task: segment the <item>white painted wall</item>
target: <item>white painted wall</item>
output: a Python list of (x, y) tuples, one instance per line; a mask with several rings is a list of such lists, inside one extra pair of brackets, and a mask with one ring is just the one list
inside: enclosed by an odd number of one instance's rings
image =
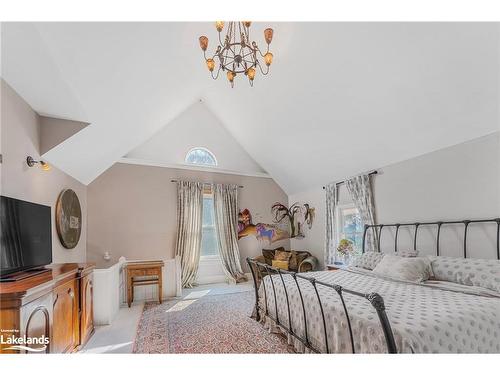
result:
[(236, 140), (227, 130), (216, 116), (201, 102), (197, 102), (188, 108), (174, 120), (141, 145), (127, 154), (125, 158), (154, 161), (172, 166), (185, 164), (185, 157), (188, 151), (195, 147), (204, 147), (211, 151), (216, 157), (218, 164), (216, 169), (239, 172), (245, 174), (262, 174), (264, 171), (240, 145)]
[[(2, 195), (35, 203), (51, 206), (52, 249), (53, 263), (85, 262), (86, 258), (87, 222), (87, 187), (53, 165), (50, 171), (43, 171), (38, 167), (29, 168), (26, 163), (26, 158), (29, 154), (36, 160), (40, 160), (40, 117), (4, 80), (0, 78), (1, 102), (1, 145), (3, 161), (0, 165), (1, 171), (1, 189)], [(81, 235), (78, 245), (73, 249), (64, 248), (58, 238), (55, 221), (55, 205), (60, 192), (66, 188), (70, 188), (74, 190), (79, 198), (82, 211), (82, 228)]]
[[(379, 174), (373, 177), (377, 222), (387, 223), (474, 218), (500, 217), (500, 132), (486, 136), (379, 169)], [(312, 229), (304, 239), (292, 239), (291, 244), (292, 248), (309, 250), (323, 262), (325, 230), (325, 207), (324, 190), (319, 186), (314, 189), (289, 196), (290, 203), (297, 201), (310, 203), (316, 210), (316, 220)], [(468, 246), (474, 257), (494, 258), (495, 234), (496, 224), (476, 228), (470, 228)], [(452, 229), (443, 229), (442, 245), (443, 255), (460, 256), (462, 247), (462, 227)], [(419, 248), (424, 253), (433, 253), (436, 244), (431, 240), (432, 234), (423, 231)], [(392, 249), (394, 243), (390, 232), (384, 232), (381, 242), (382, 249)], [(411, 235), (402, 230), (398, 247), (412, 246)], [(350, 203), (350, 197), (343, 185), (340, 189), (340, 203)]]
[(124, 287), (123, 267), (125, 263), (125, 258), (121, 258), (118, 262), (108, 268), (99, 268), (94, 270), (93, 291), (93, 300), (94, 304), (93, 308), (94, 316), (94, 323), (97, 325), (104, 325), (111, 324), (119, 310), (122, 298), (121, 293)]
[[(272, 223), (271, 206), (276, 202), (287, 202), (287, 196), (283, 191), (272, 179), (154, 167), (132, 165), (117, 163), (88, 186), (88, 214), (87, 261), (96, 263), (98, 267), (108, 267), (124, 255), (129, 260), (142, 259), (153, 260), (160, 259), (167, 261), (173, 259), (175, 252), (176, 220), (176, 185), (170, 180), (179, 179), (219, 183), (229, 183), (245, 186), (239, 192), (239, 208), (247, 208), (251, 211), (254, 223)], [(289, 240), (282, 240), (270, 245), (261, 242), (252, 236), (240, 239), (239, 244), (240, 256), (244, 273), (249, 271), (245, 261), (246, 257), (253, 257), (261, 254), (262, 248), (289, 247)], [(165, 266), (164, 291), (172, 293), (170, 277), (172, 271)], [(108, 262), (103, 259), (104, 252), (109, 252), (111, 257)]]

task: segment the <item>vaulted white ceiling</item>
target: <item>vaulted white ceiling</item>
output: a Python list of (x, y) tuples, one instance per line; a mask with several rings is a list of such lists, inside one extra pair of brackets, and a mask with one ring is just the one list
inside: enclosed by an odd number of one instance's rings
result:
[(202, 101), (198, 101), (189, 107), (175, 119), (145, 142), (128, 153), (121, 161), (123, 162), (173, 167), (187, 168), (191, 169), (196, 167), (185, 162), (186, 154), (194, 148), (202, 147), (208, 149), (216, 158), (218, 167), (208, 167), (204, 169), (262, 177), (268, 177), (267, 173), (252, 158), (231, 135), (212, 112), (208, 110)]
[(198, 43), (198, 35), (209, 36), (209, 50), (213, 50), (216, 32), (212, 23), (22, 23), (2, 24), (2, 77), (38, 112), (45, 115), (90, 123), (87, 127), (46, 154), (46, 159), (84, 183), (88, 183), (122, 157), (145, 142), (200, 99), (248, 154), (282, 186), (287, 193), (293, 193), (451, 145), (498, 130), (500, 113), (499, 106), (500, 26), (493, 23), (253, 23), (253, 38), (263, 45), (262, 30), (269, 25), (276, 30), (271, 48), (275, 57), (270, 76), (257, 76), (253, 88), (249, 87), (244, 77), (237, 77), (235, 88), (231, 89), (224, 78), (212, 82), (206, 69)]

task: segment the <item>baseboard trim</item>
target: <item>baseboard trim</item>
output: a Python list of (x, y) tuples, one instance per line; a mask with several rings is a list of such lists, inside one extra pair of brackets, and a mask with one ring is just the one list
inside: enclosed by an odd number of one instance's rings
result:
[[(220, 283), (231, 283), (225, 275), (217, 275), (215, 276), (210, 276), (199, 278), (195, 281), (198, 285), (202, 285)], [(250, 273), (245, 273), (246, 278), (247, 277), (248, 281), (252, 281), (252, 274)]]
[(196, 282), (199, 285), (211, 284), (218, 283), (223, 283), (228, 281), (226, 276), (224, 275), (217, 275), (213, 276), (209, 276), (203, 277), (197, 279)]

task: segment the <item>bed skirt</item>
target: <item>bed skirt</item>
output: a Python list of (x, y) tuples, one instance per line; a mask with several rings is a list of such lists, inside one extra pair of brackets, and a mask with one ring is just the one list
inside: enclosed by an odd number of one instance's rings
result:
[(284, 336), (287, 340), (288, 345), (292, 346), (295, 352), (301, 354), (310, 354), (315, 352), (305, 346), (302, 342), (292, 335), (270, 318), (268, 316), (262, 315), (260, 319), (260, 322), (269, 333)]

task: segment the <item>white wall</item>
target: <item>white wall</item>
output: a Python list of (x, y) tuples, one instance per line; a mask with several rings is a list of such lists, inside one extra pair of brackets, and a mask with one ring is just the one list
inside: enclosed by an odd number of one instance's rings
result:
[[(7, 196), (49, 206), (51, 207), (52, 223), (52, 239), (53, 263), (84, 262), (86, 258), (87, 203), (87, 187), (53, 166), (51, 170), (46, 172), (36, 167), (29, 168), (26, 163), (26, 158), (29, 154), (36, 160), (40, 160), (40, 117), (5, 81), (1, 80), (1, 130), (2, 134), (1, 145), (3, 160), (1, 167), (1, 194)], [(70, 188), (74, 190), (79, 198), (82, 211), (82, 230), (79, 243), (74, 249), (68, 250), (62, 246), (57, 235), (55, 221), (55, 206), (59, 193), (66, 188)]]
[(170, 165), (185, 165), (185, 157), (188, 151), (195, 147), (204, 147), (208, 149), (216, 156), (219, 169), (252, 174), (260, 174), (265, 172), (241, 146), (238, 142), (228, 131), (217, 117), (201, 102), (197, 102), (188, 108), (179, 116), (144, 143), (128, 153), (125, 157), (134, 159), (147, 160)]
[[(176, 184), (171, 182), (172, 179), (221, 183), (230, 183), (245, 186), (239, 192), (239, 208), (247, 208), (252, 212), (254, 222), (272, 223), (271, 207), (276, 201), (287, 203), (287, 196), (283, 191), (272, 179), (217, 173), (204, 172), (117, 163), (106, 171), (88, 186), (88, 243), (87, 260), (97, 263), (98, 267), (106, 267), (117, 262), (119, 257), (124, 256), (129, 260), (152, 260), (156, 259), (171, 260), (175, 256), (176, 218), (176, 207), (177, 201)], [(245, 261), (246, 257), (253, 257), (260, 254), (262, 248), (284, 246), (289, 248), (290, 240), (279, 241), (271, 245), (259, 242), (255, 237), (246, 237), (239, 241), (240, 258), (244, 272), (249, 271)], [(164, 291), (175, 291), (169, 282), (172, 271), (165, 265)], [(213, 268), (208, 263), (200, 276), (209, 277), (214, 275)], [(111, 255), (111, 260), (107, 262), (103, 260), (103, 255), (107, 250)]]
[[(384, 223), (483, 218), (500, 217), (500, 133), (495, 133), (379, 169), (379, 174), (373, 177), (377, 223)], [(316, 221), (311, 231), (307, 234), (305, 239), (292, 239), (291, 244), (292, 248), (309, 250), (323, 262), (325, 227), (325, 201), (323, 188), (319, 186), (315, 189), (289, 196), (290, 203), (297, 201), (310, 203), (316, 210)], [(491, 224), (480, 229), (471, 227), (468, 244), (471, 252), (475, 257), (494, 257), (495, 233), (496, 224)], [(461, 256), (462, 228), (444, 229), (442, 247), (443, 255)], [(422, 233), (421, 245), (423, 253), (433, 253), (435, 243), (431, 241), (432, 233)], [(381, 243), (382, 248), (393, 248), (392, 235), (384, 232)], [(401, 231), (399, 247), (412, 246), (410, 235)], [(340, 204), (351, 202), (344, 185), (339, 190)]]

